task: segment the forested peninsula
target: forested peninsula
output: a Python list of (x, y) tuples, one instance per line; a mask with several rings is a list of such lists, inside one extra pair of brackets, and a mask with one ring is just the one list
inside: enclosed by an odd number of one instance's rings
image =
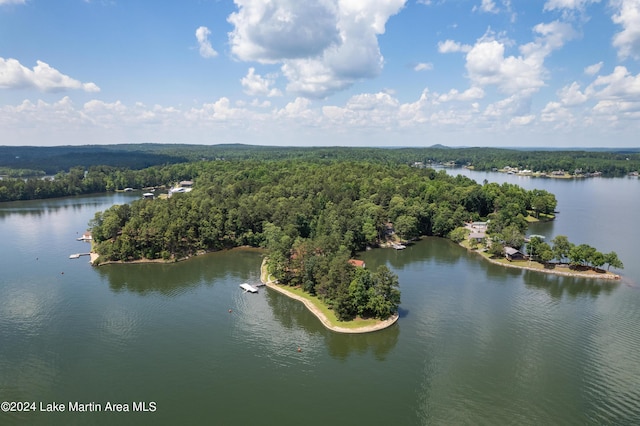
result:
[[(586, 172), (599, 170), (603, 175), (618, 176), (640, 168), (639, 152), (527, 151), (486, 148), (452, 149), (440, 146), (425, 148), (291, 148), (238, 145), (180, 145), (134, 144), (128, 145), (41, 148), (33, 147), (0, 147), (0, 168), (7, 173), (0, 181), (0, 201), (23, 200), (138, 188), (168, 188), (183, 180), (193, 181), (193, 192), (172, 194), (169, 198), (140, 200), (98, 213), (91, 223), (97, 262), (174, 261), (204, 252), (240, 246), (264, 247), (269, 251), (269, 271), (280, 284), (298, 287), (328, 304), (341, 321), (359, 317), (384, 319), (396, 313), (400, 300), (397, 277), (385, 268), (372, 272), (353, 261), (356, 253), (367, 248), (429, 236), (446, 237), (492, 257), (496, 261), (520, 252), (529, 220), (552, 220), (557, 199), (547, 191), (527, 191), (513, 184), (479, 183), (460, 175), (453, 177), (429, 166), (463, 166), (486, 170), (505, 166), (536, 169), (579, 168)], [(545, 272), (553, 270), (552, 257), (575, 268), (597, 269), (603, 265), (622, 267), (614, 252), (604, 254), (587, 245), (570, 246), (570, 253), (534, 239), (526, 258), (538, 261)], [(487, 223), (484, 240), (463, 227), (478, 221)], [(59, 169), (55, 175), (43, 176)]]
[(464, 176), (451, 177), (446, 172), (378, 162), (329, 160), (312, 161), (291, 160), (269, 161), (213, 161), (188, 164), (194, 189), (190, 192), (173, 194), (169, 199), (142, 199), (129, 204), (115, 206), (97, 214), (90, 224), (94, 240), (94, 249), (100, 255), (98, 262), (155, 259), (175, 260), (202, 252), (247, 245), (266, 248), (269, 252), (269, 272), (283, 285), (298, 286), (325, 301), (342, 321), (358, 316), (384, 319), (396, 312), (400, 301), (397, 277), (384, 267), (376, 271), (360, 268), (350, 261), (357, 252), (380, 244), (392, 237), (407, 241), (423, 235), (448, 237), (452, 231), (465, 222), (491, 218), (491, 233), (509, 235), (526, 230), (528, 217), (535, 207), (537, 215), (550, 215), (556, 207), (555, 196), (545, 191), (527, 191), (515, 185), (490, 183), (481, 185)]

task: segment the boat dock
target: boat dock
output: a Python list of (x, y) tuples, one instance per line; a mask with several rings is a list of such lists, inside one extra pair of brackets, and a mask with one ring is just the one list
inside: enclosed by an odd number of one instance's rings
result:
[(258, 293), (258, 288), (247, 283), (243, 283), (238, 286), (244, 290), (244, 292), (257, 293)]
[(71, 254), (69, 257), (69, 259), (76, 259), (80, 257), (81, 256), (88, 256), (91, 254), (89, 253), (78, 253), (74, 254)]

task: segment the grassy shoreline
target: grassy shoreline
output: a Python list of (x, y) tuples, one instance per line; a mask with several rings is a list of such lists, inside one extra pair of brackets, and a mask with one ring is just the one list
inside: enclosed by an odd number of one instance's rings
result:
[(469, 245), (466, 239), (458, 244), (469, 251), (478, 254), (484, 259), (490, 262), (501, 266), (550, 274), (583, 278), (597, 279), (620, 280), (620, 275), (613, 273), (609, 271), (597, 272), (593, 270), (583, 271), (577, 271), (568, 267), (568, 266), (552, 264), (553, 267), (546, 266), (536, 261), (520, 260), (509, 261), (505, 258), (496, 259), (491, 257), (488, 253), (472, 249)]
[(398, 314), (393, 315), (386, 320), (368, 319), (357, 319), (350, 321), (339, 321), (332, 310), (329, 309), (320, 299), (305, 292), (301, 288), (283, 286), (276, 283), (267, 272), (266, 261), (266, 257), (261, 264), (260, 275), (261, 281), (269, 288), (295, 300), (302, 302), (321, 322), (325, 327), (332, 331), (340, 333), (351, 333), (355, 334), (372, 332), (384, 329), (394, 324), (399, 318)]

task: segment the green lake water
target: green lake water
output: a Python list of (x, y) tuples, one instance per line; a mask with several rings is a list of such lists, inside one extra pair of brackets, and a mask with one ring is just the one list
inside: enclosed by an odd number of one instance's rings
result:
[[(237, 250), (209, 254), (175, 264), (89, 266), (87, 256), (70, 261), (69, 254), (88, 251), (89, 244), (76, 241), (96, 211), (138, 198), (141, 194), (113, 194), (53, 200), (0, 204), (0, 400), (36, 403), (36, 412), (0, 412), (0, 425), (218, 424), (223, 425), (420, 425), (435, 424), (460, 425), (632, 425), (640, 423), (640, 262), (637, 254), (640, 181), (636, 179), (593, 179), (576, 181), (524, 178), (464, 171), (476, 180), (505, 181), (548, 190), (558, 197), (560, 214), (555, 222), (531, 226), (531, 233), (552, 237), (561, 233), (576, 243), (588, 243), (605, 252), (615, 250), (625, 265), (620, 282), (586, 280), (508, 269), (487, 262), (446, 240), (428, 237), (402, 251), (381, 248), (361, 254), (369, 269), (386, 263), (399, 277), (402, 291), (401, 318), (389, 329), (365, 335), (340, 335), (329, 331), (299, 303), (262, 287), (258, 294), (242, 293), (239, 283), (258, 283), (261, 251)], [(92, 403), (103, 412), (69, 412), (69, 403)], [(119, 403), (130, 409), (143, 407), (155, 411), (106, 412), (107, 403)], [(52, 402), (65, 405), (65, 412), (39, 411)]]

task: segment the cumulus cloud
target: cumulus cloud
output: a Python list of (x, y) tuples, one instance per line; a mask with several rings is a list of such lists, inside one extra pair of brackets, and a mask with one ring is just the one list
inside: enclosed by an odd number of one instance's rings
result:
[(446, 41), (438, 43), (438, 52), (442, 53), (469, 52), (472, 48), (472, 46), (453, 41), (448, 39)]
[(598, 73), (601, 69), (603, 65), (602, 61), (588, 66), (584, 68), (584, 73), (588, 75), (594, 75)]
[(520, 93), (528, 96), (545, 85), (544, 79), (546, 75), (544, 64), (546, 57), (553, 51), (563, 46), (566, 41), (572, 39), (576, 34), (572, 27), (566, 23), (555, 21), (547, 24), (538, 24), (532, 29), (538, 35), (534, 41), (523, 45), (519, 47), (520, 55), (516, 56), (505, 56), (506, 42), (497, 40), (491, 33), (486, 34), (476, 42), (466, 55), (466, 66), (469, 77), (474, 85), (478, 86), (495, 85), (504, 93), (509, 94)]
[(484, 89), (477, 87), (472, 87), (463, 92), (460, 92), (456, 89), (451, 89), (448, 93), (437, 96), (437, 102), (465, 101), (468, 101), (482, 99), (485, 95)]
[(413, 67), (414, 71), (428, 71), (433, 69), (433, 64), (431, 63), (419, 63)]
[(562, 104), (568, 106), (573, 106), (585, 103), (588, 99), (588, 96), (580, 90), (580, 86), (577, 82), (573, 82), (570, 86), (566, 86), (558, 91), (558, 96)]
[(265, 78), (255, 73), (255, 68), (251, 67), (248, 71), (247, 75), (240, 80), (246, 94), (253, 96), (267, 96), (271, 97), (276, 96), (281, 96), (282, 94), (278, 89), (270, 87), (275, 83), (273, 79), (269, 77)]
[(83, 83), (63, 74), (43, 61), (37, 61), (37, 65), (32, 69), (23, 66), (18, 60), (10, 58), (6, 60), (0, 56), (0, 89), (14, 89), (35, 88), (42, 91), (51, 92), (63, 91), (73, 89), (79, 89), (88, 92), (97, 92), (101, 90), (94, 82)]
[(217, 56), (218, 54), (213, 48), (208, 38), (211, 33), (209, 29), (205, 26), (201, 26), (196, 29), (195, 34), (197, 40), (199, 45), (199, 52), (201, 56), (205, 58), (209, 58)]
[(600, 98), (620, 100), (626, 100), (640, 102), (640, 74), (632, 75), (625, 66), (617, 66), (611, 74), (603, 76), (598, 76), (594, 82), (590, 86), (587, 90), (594, 90), (596, 96)]
[(611, 2), (617, 8), (617, 12), (612, 17), (613, 22), (623, 27), (622, 30), (613, 37), (613, 45), (618, 51), (619, 58), (624, 59), (629, 58), (640, 59), (640, 0), (615, 0)]
[(310, 97), (322, 97), (349, 87), (358, 80), (377, 76), (381, 71), (384, 61), (378, 45), (377, 36), (384, 33), (387, 20), (403, 7), (407, 0), (363, 0), (355, 3), (339, 0), (316, 0), (305, 2), (290, 0), (235, 0), (238, 10), (229, 16), (228, 20), (234, 27), (229, 36), (232, 54), (239, 60), (281, 64), (282, 73), (289, 81), (287, 88), (291, 92)]

